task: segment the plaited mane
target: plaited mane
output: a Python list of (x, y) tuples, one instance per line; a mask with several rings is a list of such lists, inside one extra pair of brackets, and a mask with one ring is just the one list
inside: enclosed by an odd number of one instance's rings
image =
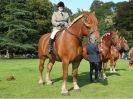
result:
[(100, 38), (103, 39), (103, 37), (110, 35), (112, 35), (110, 33), (106, 33)]
[(84, 16), (82, 15), (79, 16), (72, 21), (68, 28), (70, 27), (81, 18)]
[(102, 40), (105, 36), (112, 35), (109, 33), (105, 33), (101, 38), (101, 42)]

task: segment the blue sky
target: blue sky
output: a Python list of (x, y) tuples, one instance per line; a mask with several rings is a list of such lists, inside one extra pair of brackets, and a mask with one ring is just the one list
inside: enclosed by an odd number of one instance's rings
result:
[[(51, 2), (56, 4), (60, 1), (63, 1), (65, 3), (65, 7), (66, 5), (69, 9), (70, 8), (73, 13), (77, 12), (78, 7), (80, 9), (89, 10), (90, 7), (93, 1), (94, 0), (50, 0)], [(100, 1), (107, 2), (112, 1), (116, 3), (119, 2), (126, 1), (130, 1), (128, 0), (102, 0)]]

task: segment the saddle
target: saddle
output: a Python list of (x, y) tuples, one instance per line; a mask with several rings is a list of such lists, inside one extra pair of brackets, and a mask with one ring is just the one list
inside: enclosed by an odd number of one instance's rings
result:
[(55, 59), (59, 60), (59, 57), (58, 57), (55, 45), (56, 40), (60, 37), (60, 35), (64, 30), (63, 28), (62, 30), (57, 32), (53, 40), (54, 41), (49, 41), (49, 47), (48, 45), (49, 49), (48, 47), (49, 51), (49, 54), (53, 55), (52, 56), (52, 58), (57, 58)]

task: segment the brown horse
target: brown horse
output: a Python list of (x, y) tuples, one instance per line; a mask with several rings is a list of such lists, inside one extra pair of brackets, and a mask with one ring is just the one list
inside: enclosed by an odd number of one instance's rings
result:
[(128, 53), (129, 57), (129, 69), (133, 69), (133, 46), (129, 51)]
[(111, 51), (111, 47), (112, 45), (117, 47), (118, 49), (120, 47), (118, 42), (119, 38), (118, 33), (116, 32), (111, 32), (109, 33), (105, 33), (101, 38), (101, 42), (99, 46), (99, 48), (103, 49), (101, 53), (101, 57), (102, 63), (103, 67), (102, 65), (103, 69), (103, 79), (106, 79), (107, 78), (106, 73), (107, 63), (110, 58), (111, 54), (110, 49)]
[(119, 42), (120, 49), (119, 47), (119, 49), (113, 46), (111, 46), (111, 50), (109, 51), (111, 51), (110, 60), (110, 71), (111, 73), (116, 72), (115, 67), (116, 67), (116, 63), (120, 56), (120, 53), (124, 51), (128, 51), (129, 49), (128, 43), (127, 40), (126, 41), (124, 37), (120, 37), (118, 42)]
[(76, 18), (71, 24), (69, 27), (62, 31), (63, 32), (58, 33), (58, 35), (55, 40), (54, 49), (54, 54), (49, 54), (48, 49), (48, 45), (50, 34), (46, 34), (41, 37), (39, 41), (38, 48), (38, 53), (40, 61), (39, 68), (40, 74), (40, 78), (39, 83), (42, 84), (43, 82), (43, 76), (44, 62), (47, 57), (49, 60), (49, 64), (48, 62), (47, 69), (46, 80), (47, 84), (51, 84), (52, 82), (50, 78), (50, 72), (52, 68), (52, 67), (56, 60), (62, 62), (63, 77), (63, 81), (61, 89), (61, 94), (64, 95), (68, 95), (68, 91), (66, 85), (68, 74), (68, 66), (71, 62), (72, 63), (72, 67), (73, 81), (74, 88), (75, 90), (79, 90), (79, 87), (77, 81), (78, 68), (80, 63), (82, 59), (82, 38), (83, 36), (87, 36), (91, 33), (93, 33), (98, 39), (99, 37), (99, 33), (97, 30), (97, 26), (98, 24), (97, 19), (94, 12), (90, 12), (88, 15), (87, 12), (83, 11), (81, 15)]

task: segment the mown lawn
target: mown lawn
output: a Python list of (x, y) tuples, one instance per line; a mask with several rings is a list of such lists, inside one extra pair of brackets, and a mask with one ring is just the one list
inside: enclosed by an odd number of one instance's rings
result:
[[(109, 68), (107, 72), (108, 78), (107, 80), (100, 83), (89, 83), (89, 66), (88, 62), (83, 60), (80, 65), (79, 71), (79, 75), (78, 79), (81, 90), (80, 92), (76, 92), (73, 90), (71, 71), (71, 64), (69, 67), (69, 74), (68, 81), (67, 85), (70, 93), (70, 96), (65, 97), (61, 96), (60, 92), (62, 81), (62, 72), (61, 63), (57, 62), (55, 64), (52, 71), (51, 76), (51, 77), (54, 82), (55, 83), (51, 86), (43, 85), (39, 85), (38, 82), (39, 75), (38, 68), (38, 60), (36, 59), (11, 59), (7, 60), (5, 59), (1, 59), (0, 62), (0, 98), (133, 98), (133, 70), (129, 70), (128, 67), (128, 61), (126, 60), (119, 60), (117, 64), (117, 73), (113, 74), (109, 74)], [(7, 78), (12, 75), (16, 78), (16, 80), (8, 81)], [(44, 75), (46, 74), (46, 68), (45, 66)], [(44, 63), (47, 64), (47, 63), (48, 62)]]

